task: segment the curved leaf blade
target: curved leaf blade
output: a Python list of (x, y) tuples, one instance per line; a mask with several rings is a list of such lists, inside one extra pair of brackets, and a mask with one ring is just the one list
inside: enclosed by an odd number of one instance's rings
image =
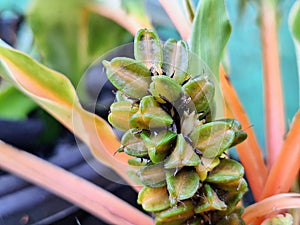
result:
[(224, 0), (201, 0), (196, 11), (196, 13), (192, 29), (190, 41), (191, 45), (191, 51), (201, 58), (210, 68), (214, 74), (218, 77), (219, 71), (219, 64), (221, 60), (224, 49), (231, 33), (231, 27), (229, 19), (227, 14)]
[[(297, 62), (298, 70), (298, 77), (300, 78), (300, 2), (299, 0), (295, 2), (291, 10), (289, 18), (289, 25), (292, 36), (294, 42), (296, 53)], [(299, 104), (300, 106), (300, 101)], [(299, 80), (300, 83), (300, 79)]]
[(116, 171), (126, 180), (130, 182), (126, 174), (128, 156), (121, 154), (114, 156), (114, 153), (120, 144), (117, 138), (114, 134), (111, 128), (105, 120), (83, 109), (80, 104), (74, 88), (69, 80), (63, 75), (40, 64), (28, 56), (16, 50), (1, 46), (0, 47), (0, 75), (33, 100), (48, 112), (70, 130), (84, 142), (89, 146), (95, 157), (108, 166), (112, 167)]

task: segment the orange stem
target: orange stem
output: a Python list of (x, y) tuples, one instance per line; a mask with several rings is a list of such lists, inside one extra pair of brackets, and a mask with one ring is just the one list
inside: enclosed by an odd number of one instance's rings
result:
[(300, 169), (300, 141), (299, 143), (300, 137), (300, 109), (295, 116), (293, 121), (292, 126), (287, 136), (279, 155), (272, 168), (269, 175), (262, 193), (261, 199), (265, 198), (272, 195), (289, 191)]
[(267, 163), (269, 169), (271, 168), (278, 156), (283, 143), (284, 135), (286, 130), (285, 127), (285, 117), (281, 78), (280, 67), (280, 61), (278, 47), (277, 25), (276, 10), (275, 4), (268, 0), (261, 1), (262, 6), (261, 11), (261, 33), (262, 53), (263, 61), (264, 83), (265, 114), (266, 134)]
[(284, 209), (300, 208), (300, 194), (294, 193), (286, 193), (284, 194), (279, 194), (265, 199), (247, 207), (244, 212), (242, 216), (242, 217), (246, 224), (259, 225), (264, 220), (263, 217), (268, 214), (272, 214), (275, 212), (279, 212)]
[(111, 224), (138, 225), (142, 224), (153, 225), (153, 219), (143, 213), (117, 197), (95, 185), (63, 169), (26, 152), (18, 150), (0, 141), (0, 167), (46, 189), (69, 201), (87, 211)]
[[(267, 170), (264, 161), (261, 149), (256, 139), (254, 131), (251, 129), (247, 129), (248, 138), (242, 143), (236, 146), (240, 159), (245, 169), (246, 175), (252, 190), (255, 199), (258, 200), (261, 194), (261, 191), (264, 187), (267, 176)], [(250, 127), (251, 124), (243, 107), (234, 89), (229, 80), (229, 79), (224, 70), (221, 66), (220, 73), (220, 79), (221, 89), (223, 92), (226, 103), (225, 107), (227, 111), (232, 113), (233, 117), (240, 121), (243, 127)]]

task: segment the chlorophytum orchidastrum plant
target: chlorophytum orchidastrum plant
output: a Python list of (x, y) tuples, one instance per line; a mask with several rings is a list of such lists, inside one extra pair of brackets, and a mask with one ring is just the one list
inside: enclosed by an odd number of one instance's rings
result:
[(122, 57), (118, 57), (103, 63), (106, 68), (108, 78), (117, 89), (116, 100), (110, 108), (109, 121), (113, 126), (125, 132), (121, 140), (121, 146), (118, 151), (134, 157), (128, 161), (129, 165), (134, 167), (132, 175), (144, 185), (143, 189), (139, 192), (138, 201), (145, 211), (154, 212), (156, 224), (244, 224), (241, 218), (242, 208), (237, 206), (243, 195), (247, 190), (247, 184), (243, 177), (244, 173), (243, 166), (238, 162), (228, 158), (224, 153), (227, 149), (240, 143), (246, 138), (246, 134), (237, 120), (227, 118), (215, 120), (216, 105), (214, 101), (215, 86), (208, 72), (204, 68), (192, 71), (193, 63), (201, 64), (200, 60), (194, 60), (189, 50), (188, 44), (184, 41), (171, 39), (162, 44), (157, 34), (153, 30), (141, 29), (135, 37), (134, 46), (134, 59)]
[[(98, 14), (117, 22), (135, 36), (135, 59), (117, 58), (103, 62), (109, 78), (119, 91), (116, 94), (116, 102), (112, 104), (109, 119), (112, 125), (126, 132), (120, 141), (106, 121), (82, 107), (74, 87), (68, 78), (62, 74), (48, 68), (27, 55), (0, 41), (0, 76), (37, 103), (88, 145), (91, 151), (97, 159), (117, 172), (126, 182), (139, 191), (137, 200), (151, 217), (133, 207), (100, 188), (30, 154), (16, 149), (0, 141), (0, 167), (45, 188), (112, 224), (142, 224), (149, 225), (154, 223), (153, 215), (157, 224), (265, 224), (297, 224), (300, 220), (292, 209), (300, 207), (300, 198), (299, 189), (293, 187), (299, 172), (300, 144), (300, 112), (296, 113), (288, 131), (283, 127), (284, 119), (281, 89), (277, 32), (279, 0), (241, 0), (241, 2), (255, 2), (259, 12), (259, 23), (265, 82), (266, 130), (267, 153), (265, 159), (246, 113), (241, 104), (225, 68), (220, 63), (225, 51), (231, 32), (231, 26), (223, 0), (201, 0), (195, 7), (190, 0), (184, 1), (185, 6), (184, 10), (179, 1), (159, 0), (160, 4), (172, 21), (176, 29), (184, 41), (171, 39), (162, 44), (155, 33), (152, 25), (141, 4), (137, 10), (110, 7), (104, 1), (100, 3), (90, 2), (80, 11), (77, 22), (78, 35), (68, 35), (72, 37), (79, 36), (78, 48), (67, 46), (73, 50), (77, 48), (76, 54), (69, 54), (85, 60), (81, 53), (89, 46), (89, 41), (94, 40), (86, 25), (89, 13)], [(299, 66), (300, 62), (300, 1), (297, 0), (291, 10), (289, 22)], [(244, 171), (255, 202), (243, 209), (240, 201), (247, 190), (247, 185), (243, 177)], [(236, 147), (241, 164), (227, 157), (226, 150), (233, 146)], [(219, 83), (225, 105), (215, 102)], [(55, 51), (49, 34), (41, 42)], [(224, 119), (213, 115), (224, 109), (225, 113)], [(35, 38), (44, 33), (35, 28)], [(136, 186), (132, 179), (143, 186), (141, 190)], [(65, 46), (56, 37), (59, 47)], [(63, 61), (54, 56), (55, 62)], [(32, 26), (41, 23), (38, 19)], [(128, 162), (131, 168), (127, 174)]]

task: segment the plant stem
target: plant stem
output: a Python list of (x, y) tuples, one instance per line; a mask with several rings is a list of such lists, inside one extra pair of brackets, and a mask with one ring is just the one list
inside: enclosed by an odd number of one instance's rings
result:
[(172, 21), (177, 30), (182, 38), (182, 39), (187, 40), (189, 37), (190, 36), (191, 24), (186, 17), (185, 18), (184, 12), (178, 0), (173, 1), (165, 0), (159, 0), (159, 1), (161, 5)]
[[(240, 159), (245, 169), (246, 175), (252, 190), (255, 199), (258, 200), (261, 194), (261, 191), (264, 187), (267, 176), (267, 170), (264, 161), (261, 149), (256, 139), (254, 131), (251, 129), (247, 129), (248, 138), (243, 142), (236, 146)], [(232, 114), (232, 116), (240, 121), (244, 129), (250, 127), (251, 124), (243, 107), (234, 89), (229, 80), (229, 79), (224, 70), (221, 66), (220, 73), (220, 80), (221, 88), (223, 92), (226, 103), (225, 106), (226, 110), (225, 112)]]
[(48, 190), (84, 209), (96, 216), (112, 224), (136, 225), (145, 224), (152, 225), (154, 220), (110, 193), (91, 183), (81, 178), (47, 162), (26, 152), (18, 150), (0, 141), (0, 167)]
[(289, 191), (300, 169), (300, 141), (299, 143), (300, 137), (300, 109), (295, 116), (290, 130), (283, 145), (279, 155), (272, 168), (270, 172), (263, 191), (261, 198), (262, 199), (275, 194), (287, 192)]
[(284, 135), (286, 130), (285, 127), (285, 118), (283, 97), (280, 68), (280, 61), (278, 47), (277, 25), (276, 4), (270, 0), (261, 1), (261, 34), (262, 54), (263, 60), (264, 82), (265, 115), (266, 133), (267, 162), (269, 170), (277, 158), (283, 143)]
[(246, 224), (254, 224), (252, 225), (261, 224), (256, 220), (260, 217), (262, 217), (267, 214), (273, 213), (277, 211), (279, 212), (280, 210), (285, 209), (299, 208), (300, 206), (300, 194), (293, 193), (289, 193), (287, 194), (279, 194), (268, 198), (258, 202), (246, 208), (242, 216)]

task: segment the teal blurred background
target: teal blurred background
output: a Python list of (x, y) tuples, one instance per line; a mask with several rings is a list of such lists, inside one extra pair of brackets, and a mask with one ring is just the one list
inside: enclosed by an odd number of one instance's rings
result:
[[(263, 92), (262, 86), (263, 82), (261, 50), (259, 29), (257, 19), (258, 15), (255, 5), (250, 3), (244, 12), (240, 17), (238, 13), (238, 0), (231, 0), (227, 2), (228, 10), (232, 24), (233, 30), (228, 47), (232, 81), (249, 116), (261, 145), (265, 148), (264, 133), (264, 119)], [(294, 115), (299, 107), (299, 91), (297, 69), (294, 46), (288, 26), (288, 14), (295, 0), (286, 0), (281, 2), (279, 13), (280, 13), (279, 34), (279, 46), (281, 61), (281, 66), (285, 105), (286, 119), (287, 129)]]
[[(263, 148), (265, 147), (264, 132), (264, 116), (263, 91), (262, 64), (260, 38), (257, 9), (253, 3), (248, 4), (242, 14), (239, 9), (239, 0), (226, 0), (229, 16), (231, 20), (233, 31), (227, 48), (231, 80), (237, 91), (249, 116), (254, 129), (257, 135), (259, 142)], [(294, 46), (291, 37), (288, 26), (288, 18), (289, 12), (294, 0), (285, 0), (280, 3), (279, 11), (280, 15), (279, 32), (279, 47), (280, 51), (283, 86), (285, 101), (286, 123), (288, 127), (295, 113), (299, 107), (299, 89)], [(172, 37), (179, 38), (178, 34), (167, 17), (159, 6), (158, 2), (156, 1), (144, 1), (147, 13), (149, 14), (162, 39), (166, 39)], [(12, 12), (19, 15), (25, 14), (28, 6), (32, 0), (0, 0), (0, 12), (1, 17), (13, 17)], [(20, 49), (36, 56), (36, 46), (30, 46), (32, 35), (29, 28), (25, 26), (23, 33), (18, 33), (17, 41), (15, 46)], [(133, 40), (127, 33), (126, 35), (120, 36), (121, 40), (110, 43), (110, 46), (121, 44), (120, 43)], [(70, 0), (67, 2), (79, 2), (79, 0)], [(102, 32), (107, 34), (111, 31), (107, 27), (108, 31)], [(60, 67), (56, 68), (53, 69), (61, 69)], [(46, 2), (45, 0), (40, 2)]]

